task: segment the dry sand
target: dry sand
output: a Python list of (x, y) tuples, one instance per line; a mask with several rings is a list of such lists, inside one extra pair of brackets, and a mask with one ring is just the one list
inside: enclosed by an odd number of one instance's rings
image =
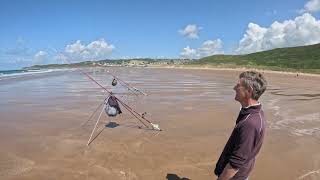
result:
[[(149, 96), (139, 98), (124, 94), (117, 95), (140, 112), (148, 112), (147, 117), (165, 130), (160, 132), (137, 128), (140, 124), (123, 109), (124, 113), (118, 117), (110, 119), (104, 113), (94, 140), (88, 148), (86, 144), (98, 114), (90, 121), (82, 126), (105, 97), (105, 93), (85, 77), (77, 72), (61, 72), (48, 75), (38, 75), (30, 78), (20, 78), (0, 81), (0, 138), (1, 142), (0, 157), (0, 179), (47, 179), (51, 180), (90, 179), (132, 179), (166, 179), (167, 175), (197, 179), (215, 179), (213, 171), (216, 162), (233, 128), (239, 109), (239, 104), (233, 100), (234, 96), (233, 87), (237, 79), (238, 71), (221, 70), (188, 69), (114, 68), (109, 70), (136, 87), (146, 90)], [(270, 87), (261, 99), (268, 122), (268, 127), (265, 141), (250, 179), (268, 180), (273, 179), (289, 180), (296, 179), (320, 179), (320, 93), (320, 77), (301, 75), (297, 77), (293, 74), (282, 74), (265, 72)], [(98, 81), (110, 88), (111, 78), (104, 72), (108, 69), (86, 69)], [(110, 120), (120, 125), (114, 128), (104, 127)], [(125, 89), (117, 86), (112, 92), (127, 93)]]

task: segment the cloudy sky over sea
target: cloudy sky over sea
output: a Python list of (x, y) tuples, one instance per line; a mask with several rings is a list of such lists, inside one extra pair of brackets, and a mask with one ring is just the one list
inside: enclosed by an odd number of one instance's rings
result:
[(128, 0), (106, 1), (93, 0), (89, 1), (63, 0), (30, 0), (26, 1), (14, 0), (0, 0), (0, 69), (15, 69), (36, 64), (62, 63), (67, 59), (73, 62), (88, 60), (93, 60), (127, 58), (197, 58), (217, 54), (243, 54), (266, 50), (275, 48), (315, 44), (320, 42), (320, 0), (273, 0), (263, 1), (245, 0), (241, 1), (235, 0), (220, 1), (208, 0), (142, 0), (132, 1)]

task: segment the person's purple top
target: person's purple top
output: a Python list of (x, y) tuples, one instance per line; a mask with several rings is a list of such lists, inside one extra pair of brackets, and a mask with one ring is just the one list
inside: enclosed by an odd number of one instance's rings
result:
[(261, 108), (261, 104), (253, 106), (246, 108), (242, 108), (237, 118), (235, 127), (216, 165), (215, 171), (214, 171), (217, 176), (220, 176), (223, 171), (225, 167), (228, 163), (235, 169), (239, 169), (239, 170), (232, 179), (235, 180), (243, 180), (247, 178), (253, 168), (255, 162), (255, 158), (259, 151), (262, 145), (265, 131), (265, 121), (264, 114)]

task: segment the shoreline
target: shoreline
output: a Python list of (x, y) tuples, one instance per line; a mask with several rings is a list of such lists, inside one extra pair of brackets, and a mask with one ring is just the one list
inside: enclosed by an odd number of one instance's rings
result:
[(314, 77), (320, 77), (320, 74), (310, 73), (297, 72), (283, 71), (278, 71), (265, 69), (251, 68), (242, 67), (230, 68), (222, 67), (204, 66), (164, 66), (159, 65), (161, 66), (155, 65), (157, 66), (151, 65), (153, 66), (148, 66), (145, 68), (157, 68), (176, 69), (186, 69), (205, 70), (209, 70), (228, 71), (235, 71), (239, 72), (246, 71), (250, 70), (259, 71), (263, 73), (277, 74), (290, 75), (297, 75), (297, 73), (300, 77), (300, 75)]
[[(119, 64), (109, 65), (104, 65), (100, 64), (94, 65), (86, 65), (76, 66), (70, 65), (72, 67), (68, 67), (69, 65), (65, 66), (61, 67), (38, 67), (37, 70), (42, 69), (76, 69), (81, 68), (79, 69), (88, 68), (97, 68), (118, 67), (126, 67), (131, 68), (129, 67), (138, 68), (166, 68), (171, 69), (169, 68), (182, 69), (197, 69), (212, 70), (233, 71), (239, 71), (237, 72), (249, 70), (259, 71), (267, 73), (279, 74), (296, 75), (302, 75), (307, 76), (320, 77), (320, 71), (317, 70), (319, 69), (312, 69), (308, 71), (307, 73), (308, 69), (302, 69), (298, 70), (294, 69), (288, 69), (277, 67), (261, 66), (255, 67), (235, 66), (231, 66), (227, 64), (222, 65), (218, 65), (202, 64), (203, 65), (197, 64), (154, 64), (150, 63), (152, 64), (143, 64), (145, 65), (138, 64), (128, 65), (130, 64), (124, 65)], [(32, 67), (26, 67), (19, 69), (22, 70), (32, 70)], [(273, 68), (280, 68), (278, 69), (271, 69)]]
[(314, 73), (308, 73), (296, 71), (296, 72), (280, 70), (275, 70), (255, 68), (241, 67), (242, 66), (232, 68), (230, 67), (221, 67), (206, 65), (197, 66), (197, 65), (157, 65), (139, 66), (126, 66), (116, 65), (114, 66), (95, 66), (75, 67), (55, 68), (42, 68), (45, 69), (70, 69), (97, 68), (106, 68), (113, 67), (120, 68), (118, 67), (137, 68), (156, 68), (175, 69), (185, 69), (204, 70), (208, 70), (227, 71), (235, 71), (239, 72), (251, 70), (257, 71), (265, 73), (275, 74), (292, 75), (296, 76), (298, 73), (299, 77), (300, 75), (312, 77), (320, 77), (320, 74)]

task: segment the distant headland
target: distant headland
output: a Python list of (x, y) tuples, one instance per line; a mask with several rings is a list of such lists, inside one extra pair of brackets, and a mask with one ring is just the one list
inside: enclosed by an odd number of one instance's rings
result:
[(316, 45), (301, 46), (297, 47), (279, 48), (271, 50), (241, 55), (214, 55), (198, 59), (155, 59), (149, 58), (127, 59), (116, 59), (92, 60), (69, 64), (58, 64), (38, 65), (22, 68), (27, 70), (32, 69), (70, 68), (81, 67), (105, 67), (116, 66), (139, 67), (163, 67), (167, 66), (178, 67), (203, 67), (226, 68), (240, 68), (261, 69), (279, 71), (298, 72), (320, 74), (320, 44), (314, 44)]

